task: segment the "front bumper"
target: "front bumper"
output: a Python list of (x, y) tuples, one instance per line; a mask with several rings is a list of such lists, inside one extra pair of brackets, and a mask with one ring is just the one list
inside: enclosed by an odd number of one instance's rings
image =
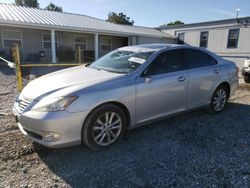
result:
[[(26, 135), (31, 139), (36, 142), (47, 147), (54, 148), (58, 148), (70, 146), (77, 145), (81, 143), (81, 134), (82, 126), (86, 117), (89, 112), (70, 113), (66, 111), (52, 112), (38, 112), (30, 111), (20, 114), (16, 111), (14, 106), (13, 111), (14, 114), (17, 118), (18, 122), (18, 126), (22, 133)], [(52, 133), (59, 136), (56, 140), (48, 141), (47, 136)]]

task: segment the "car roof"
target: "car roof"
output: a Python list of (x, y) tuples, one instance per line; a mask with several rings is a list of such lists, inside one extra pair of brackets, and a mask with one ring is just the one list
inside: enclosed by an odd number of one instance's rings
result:
[(123, 50), (136, 51), (158, 51), (162, 49), (171, 48), (179, 47), (183, 46), (187, 46), (185, 45), (169, 44), (153, 43), (155, 44), (148, 44), (138, 45), (123, 47), (119, 49)]

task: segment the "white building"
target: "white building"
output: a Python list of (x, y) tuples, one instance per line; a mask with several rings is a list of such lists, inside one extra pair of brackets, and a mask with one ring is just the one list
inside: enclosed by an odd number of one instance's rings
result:
[(167, 34), (177, 37), (179, 44), (186, 44), (201, 47), (207, 48), (209, 50), (214, 52), (219, 55), (224, 57), (237, 63), (241, 69), (243, 63), (245, 59), (250, 57), (250, 17), (243, 17), (238, 19), (231, 19), (214, 21), (198, 23), (188, 24), (173, 26), (161, 27), (157, 29), (159, 29)]

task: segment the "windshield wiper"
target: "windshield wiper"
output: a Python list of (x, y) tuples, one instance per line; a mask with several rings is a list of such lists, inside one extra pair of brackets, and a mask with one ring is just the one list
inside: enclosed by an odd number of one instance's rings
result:
[(99, 71), (102, 71), (103, 69), (99, 67), (90, 67), (88, 68), (92, 68)]
[(126, 74), (126, 72), (122, 72), (108, 69), (101, 69), (108, 72), (122, 74)]
[(91, 67), (93, 68), (100, 71), (104, 71), (114, 73), (122, 74), (126, 74), (128, 72), (122, 72), (113, 70), (107, 69), (100, 67)]

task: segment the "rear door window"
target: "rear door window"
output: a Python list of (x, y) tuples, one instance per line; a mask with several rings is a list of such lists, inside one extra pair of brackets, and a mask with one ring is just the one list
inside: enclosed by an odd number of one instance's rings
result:
[(193, 49), (186, 49), (184, 50), (185, 56), (185, 62), (187, 65), (189, 70), (190, 69), (204, 67), (214, 65), (218, 64), (217, 63), (215, 59), (209, 55), (201, 51)]

